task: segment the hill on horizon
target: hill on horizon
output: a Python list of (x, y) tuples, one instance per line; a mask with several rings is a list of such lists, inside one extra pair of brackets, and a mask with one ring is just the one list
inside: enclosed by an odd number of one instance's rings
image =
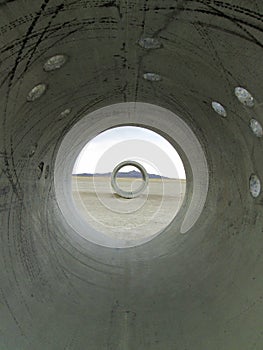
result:
[[(117, 177), (120, 178), (141, 178), (142, 176), (140, 172), (135, 170), (131, 170), (133, 171), (125, 172), (118, 172)], [(94, 173), (96, 174), (86, 173), (72, 174), (73, 176), (92, 177), (109, 177), (111, 176), (111, 172), (106, 172), (108, 173)], [(154, 174), (150, 174), (148, 173), (149, 178), (162, 179), (169, 179), (169, 177), (162, 176)]]

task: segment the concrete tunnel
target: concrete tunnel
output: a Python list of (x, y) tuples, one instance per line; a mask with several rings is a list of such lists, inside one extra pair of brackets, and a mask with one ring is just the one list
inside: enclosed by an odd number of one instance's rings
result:
[[(0, 261), (0, 350), (70, 350), (146, 350), (263, 350), (263, 245), (262, 208), (263, 200), (260, 184), (262, 180), (263, 67), (262, 63), (263, 31), (263, 2), (259, 0), (145, 0), (141, 1), (107, 0), (1, 0), (0, 4), (1, 42), (0, 71), (1, 75), (0, 180), (1, 248)], [(114, 244), (101, 244), (80, 234), (81, 229), (91, 232), (88, 227), (83, 227), (70, 208), (70, 196), (67, 191), (70, 181), (72, 163), (83, 143), (103, 130), (126, 124), (145, 126), (165, 136), (177, 149), (183, 159), (187, 175), (187, 187), (184, 202), (177, 216), (162, 232), (147, 242), (129, 247)], [(50, 59), (58, 54), (61, 60)]]

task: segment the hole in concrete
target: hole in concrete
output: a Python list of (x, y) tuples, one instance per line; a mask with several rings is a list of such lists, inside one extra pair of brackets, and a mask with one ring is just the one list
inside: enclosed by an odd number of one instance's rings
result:
[(138, 42), (139, 46), (140, 46), (145, 49), (157, 49), (162, 47), (160, 46), (162, 46), (160, 42), (157, 38), (145, 37), (141, 37)]
[(29, 102), (32, 102), (40, 98), (45, 92), (47, 88), (47, 86), (48, 85), (41, 83), (32, 88), (32, 90), (28, 93), (27, 97), (27, 101)]
[(59, 69), (66, 63), (67, 59), (68, 58), (64, 55), (60, 54), (53, 56), (48, 59), (45, 63), (43, 67), (44, 71), (48, 72), (53, 71)]
[(254, 105), (254, 99), (250, 92), (244, 88), (242, 87), (236, 87), (235, 90), (235, 94), (238, 100), (244, 105), (248, 107), (253, 107)]
[(132, 199), (137, 197), (141, 195), (146, 189), (148, 185), (149, 179), (148, 173), (144, 167), (140, 163), (133, 161), (128, 160), (120, 163), (116, 166), (112, 172), (111, 177), (111, 183), (112, 187), (116, 194), (123, 198)]
[(252, 196), (252, 197), (256, 198), (260, 195), (261, 191), (261, 183), (257, 175), (253, 174), (250, 177), (249, 182), (250, 192)]
[(123, 191), (129, 191), (133, 192), (138, 190), (142, 185), (143, 183), (143, 179), (142, 174), (136, 167), (132, 166), (123, 166), (118, 172), (116, 178), (116, 182), (119, 188)]
[[(133, 247), (147, 242), (163, 232), (172, 238), (178, 235), (188, 233), (198, 220), (203, 210), (208, 192), (209, 176), (208, 167), (204, 151), (196, 135), (186, 123), (174, 112), (156, 105), (139, 102), (129, 102), (110, 105), (88, 113), (69, 130), (62, 140), (57, 153), (54, 170), (54, 183), (56, 198), (63, 219), (72, 229), (71, 234), (74, 238), (76, 234), (89, 241), (99, 245), (115, 248)], [(146, 169), (149, 176), (149, 185), (143, 194), (131, 200), (119, 197), (112, 191), (110, 179), (112, 169), (123, 160), (133, 160), (141, 163)], [(176, 148), (183, 158), (187, 176), (187, 189), (183, 205), (176, 218), (176, 207), (180, 201), (178, 190), (178, 186), (169, 184), (174, 176), (162, 173), (167, 165), (167, 156), (170, 165), (172, 161), (165, 151), (161, 151), (154, 139), (146, 142), (145, 137), (138, 141), (140, 127), (144, 129), (144, 137), (145, 131), (165, 137), (172, 149)], [(89, 142), (115, 129), (132, 127), (136, 127), (136, 137), (128, 138), (126, 132), (125, 139), (114, 138), (116, 144), (108, 144), (104, 141), (104, 149), (99, 149), (98, 144)], [(160, 215), (163, 202), (160, 198), (161, 191), (161, 197), (167, 199), (172, 221), (166, 220), (161, 231), (144, 232), (147, 225), (155, 228), (159, 221), (164, 220), (165, 216)], [(137, 211), (147, 211), (149, 207), (155, 204), (155, 211), (148, 211), (148, 215), (141, 215), (142, 222), (138, 222)], [(96, 209), (96, 205), (111, 212), (111, 216), (108, 215), (109, 222), (105, 222), (106, 214)], [(135, 229), (133, 224), (137, 225), (136, 236), (124, 235), (124, 231)], [(85, 145), (90, 148), (90, 157), (80, 157), (85, 148)], [(82, 158), (89, 169), (76, 167)], [(178, 197), (169, 201), (177, 188)], [(126, 218), (122, 222), (118, 219), (111, 219), (121, 215)], [(93, 225), (87, 221), (87, 207), (90, 219)], [(186, 187), (186, 180), (182, 178), (182, 187)], [(129, 226), (126, 217), (132, 218)], [(123, 230), (118, 237), (118, 227)], [(143, 154), (133, 152), (136, 150), (143, 151)], [(137, 232), (144, 234), (139, 239)], [(98, 162), (92, 161), (95, 156)], [(152, 180), (151, 174), (156, 175)], [(84, 194), (85, 200), (80, 197)], [(88, 171), (92, 174), (85, 175)], [(111, 227), (112, 222), (116, 227)], [(162, 166), (157, 162), (163, 162)]]
[[(74, 166), (72, 180), (72, 193), (76, 207), (86, 222), (96, 230), (111, 238), (123, 240), (128, 239), (134, 241), (152, 237), (163, 230), (174, 219), (182, 204), (186, 188), (186, 177), (183, 162), (173, 146), (164, 138), (155, 132), (145, 128), (130, 126), (124, 126), (108, 130), (98, 135), (89, 142), (80, 153)], [(112, 174), (116, 172), (116, 188), (112, 184)]]
[(161, 81), (161, 79), (162, 79), (160, 75), (152, 72), (148, 72), (144, 74), (143, 73), (143, 78), (148, 81), (155, 82)]
[(263, 129), (260, 123), (255, 119), (251, 119), (250, 122), (250, 128), (252, 132), (253, 132), (255, 136), (260, 137), (262, 137), (263, 135)]
[(227, 115), (226, 109), (218, 102), (214, 101), (212, 103), (212, 107), (216, 113), (217, 113), (221, 116), (224, 117), (228, 116)]

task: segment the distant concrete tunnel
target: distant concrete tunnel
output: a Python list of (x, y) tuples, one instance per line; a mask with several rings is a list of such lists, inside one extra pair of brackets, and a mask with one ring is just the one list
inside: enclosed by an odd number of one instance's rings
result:
[[(126, 350), (208, 350), (261, 350), (263, 342), (262, 322), (263, 316), (263, 281), (262, 178), (263, 70), (262, 59), (263, 33), (262, 20), (263, 4), (261, 0), (241, 0), (115, 1), (60, 1), (0, 0), (1, 32), (1, 102), (0, 153), (1, 157), (0, 184), (1, 241), (0, 267), (0, 350), (55, 349)], [(187, 175), (186, 195), (179, 213), (166, 229), (148, 241), (128, 247), (122, 242), (106, 241), (82, 223), (71, 209), (69, 189), (72, 165), (83, 144), (100, 132), (119, 125), (143, 126), (159, 133), (174, 145), (182, 157)]]

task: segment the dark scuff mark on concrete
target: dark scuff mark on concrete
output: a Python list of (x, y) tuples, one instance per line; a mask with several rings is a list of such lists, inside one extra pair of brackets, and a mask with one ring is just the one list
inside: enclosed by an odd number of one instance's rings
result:
[(7, 4), (18, 0), (3, 0), (1, 1), (0, 2), (0, 7)]
[(42, 162), (44, 161), (40, 162), (37, 169), (37, 173), (38, 179), (40, 179), (42, 175), (44, 167), (44, 162)]
[(39, 38), (36, 43), (34, 48), (31, 53), (30, 57), (29, 57), (25, 68), (24, 71), (25, 72), (27, 71), (31, 61), (33, 57), (35, 52), (42, 41), (44, 37), (51, 25), (53, 21), (57, 16), (61, 10), (62, 10), (64, 6), (63, 3), (59, 5), (54, 13), (51, 17), (51, 18), (46, 26), (40, 35)]
[(45, 179), (47, 179), (50, 171), (50, 169), (49, 165), (46, 165), (45, 170), (45, 177), (44, 175)]
[(9, 186), (5, 186), (1, 188), (0, 189), (0, 196), (6, 196), (10, 191), (10, 187)]
[(116, 7), (117, 5), (116, 4), (116, 0), (112, 0), (114, 1), (110, 1), (104, 4), (98, 6), (102, 8), (104, 7), (107, 8), (112, 7)]

